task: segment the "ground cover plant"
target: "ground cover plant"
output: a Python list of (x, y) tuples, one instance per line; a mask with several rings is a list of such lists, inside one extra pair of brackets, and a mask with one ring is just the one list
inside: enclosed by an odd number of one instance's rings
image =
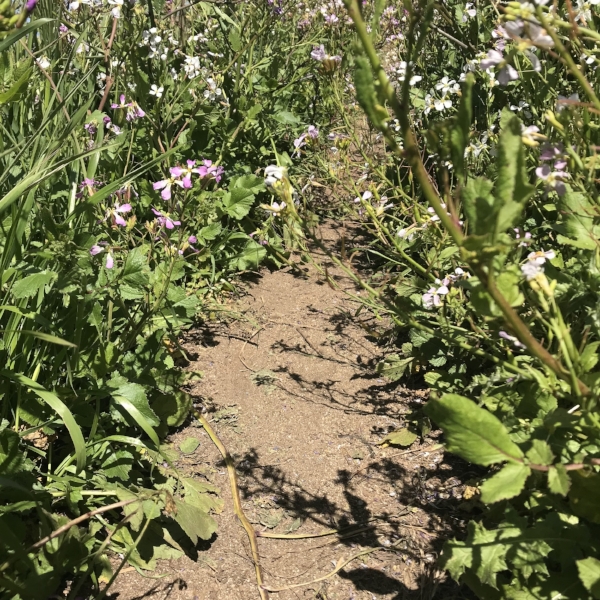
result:
[[(194, 374), (178, 368), (178, 335), (234, 288), (236, 273), (286, 263), (295, 248), (309, 261), (306, 238), (312, 234), (306, 205), (324, 184), (338, 191), (346, 213), (360, 218), (370, 233), (367, 255), (375, 271), (371, 280), (360, 280), (347, 263), (350, 248), (337, 261), (368, 293), (354, 296), (361, 307), (392, 319), (396, 346), (377, 369), (392, 380), (420, 376), (432, 390), (430, 401), (403, 435), (406, 444), (435, 424), (443, 429), (448, 450), (488, 470), (479, 489), (484, 515), (470, 523), (464, 537), (447, 542), (439, 563), (481, 598), (600, 598), (600, 461), (598, 409), (599, 285), (597, 156), (599, 8), (596, 2), (479, 3), (370, 1), (218, 3), (29, 0), (0, 4), (0, 330), (1, 397), (0, 440), (0, 590), (10, 598), (46, 598), (61, 588), (73, 599), (89, 584), (103, 598), (124, 564), (151, 571), (159, 559), (177, 557), (214, 533), (221, 492), (208, 482), (182, 476), (173, 465), (177, 455), (164, 442), (170, 427), (182, 425), (193, 406), (182, 387)], [(121, 556), (117, 570), (108, 557)]]
[[(354, 75), (355, 96), (384, 148), (375, 158), (346, 144), (342, 148), (337, 174), (352, 169), (357, 150), (367, 162), (364, 174), (345, 186), (374, 237), (368, 251), (379, 263), (375, 278), (359, 282), (370, 296), (356, 301), (396, 322), (397, 351), (380, 364), (380, 372), (398, 380), (411, 375), (422, 376), (433, 392), (423, 414), (415, 415), (416, 429), (404, 433), (407, 444), (433, 422), (443, 428), (448, 450), (489, 470), (480, 487), (481, 502), (488, 507), (481, 518), (471, 520), (464, 538), (446, 542), (440, 564), (482, 598), (598, 598), (600, 593), (599, 507), (600, 463), (598, 408), (598, 249), (597, 124), (600, 105), (597, 94), (597, 16), (595, 3), (548, 2), (472, 3), (362, 3), (345, 1), (356, 32), (355, 42), (344, 57)], [(347, 135), (358, 139), (349, 115)]]
[[(298, 96), (292, 86), (296, 80), (310, 79), (316, 64), (309, 56), (313, 43), (320, 42), (320, 30), (271, 29), (279, 8), (261, 3), (233, 7), (203, 2), (189, 6), (171, 3), (76, 2), (64, 3), (41, 2), (3, 3), (0, 8), (0, 280), (1, 376), (0, 455), (0, 587), (4, 598), (46, 598), (63, 587), (72, 599), (91, 585), (104, 597), (124, 564), (151, 571), (159, 559), (177, 557), (214, 533), (217, 524), (211, 514), (222, 510), (219, 491), (207, 482), (184, 477), (172, 464), (177, 455), (163, 443), (169, 428), (183, 424), (192, 407), (192, 398), (180, 388), (195, 375), (177, 368), (178, 335), (232, 286), (234, 274), (256, 268), (265, 258), (278, 266), (288, 260), (269, 213), (257, 207), (266, 190), (261, 171), (278, 147), (284, 160), (303, 118), (320, 114), (313, 88)], [(122, 559), (115, 571), (107, 554)]]

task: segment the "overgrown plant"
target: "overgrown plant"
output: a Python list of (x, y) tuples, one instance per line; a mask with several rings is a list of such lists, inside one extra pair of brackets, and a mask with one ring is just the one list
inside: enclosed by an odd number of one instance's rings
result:
[[(571, 2), (490, 4), (404, 2), (403, 36), (387, 66), (402, 65), (391, 69), (397, 85), (391, 82), (377, 51), (377, 15), (396, 8), (377, 1), (373, 10), (354, 0), (345, 1), (357, 35), (352, 58), (357, 101), (385, 140), (389, 155), (383, 171), (373, 168), (372, 183), (357, 199), (362, 214), (371, 224), (389, 281), (383, 286), (365, 283), (371, 307), (392, 317), (404, 339), (399, 353), (382, 364), (382, 371), (398, 378), (409, 372), (422, 372), (432, 391), (425, 413), (443, 429), (448, 450), (491, 471), (480, 486), (482, 504), (489, 505), (482, 518), (470, 522), (466, 538), (447, 542), (440, 562), (455, 579), (465, 582), (480, 598), (600, 598), (600, 444), (598, 348), (600, 343), (597, 157), (599, 105), (596, 73), (597, 13), (591, 4), (575, 9)], [(428, 94), (425, 85), (437, 77)]]
[[(199, 538), (210, 539), (217, 526), (211, 514), (222, 510), (218, 491), (208, 480), (187, 477), (176, 468), (177, 452), (164, 442), (170, 428), (183, 425), (193, 401), (181, 388), (195, 374), (182, 371), (174, 362), (182, 355), (177, 338), (223, 291), (233, 291), (232, 279), (237, 272), (253, 269), (267, 258), (280, 265), (288, 259), (273, 217), (257, 206), (266, 189), (259, 171), (275, 152), (288, 162), (299, 127), (319, 115), (317, 67), (321, 64), (309, 55), (324, 34), (316, 27), (297, 28), (299, 17), (284, 20), (273, 30), (278, 7), (262, 3), (231, 6), (203, 2), (177, 6), (170, 2), (74, 1), (66, 4), (44, 1), (1, 5), (0, 27), (0, 365), (0, 596), (44, 599), (68, 585), (68, 596), (75, 599), (91, 583), (94, 595), (105, 596), (122, 566), (128, 562), (139, 570), (154, 570), (157, 560), (192, 551)], [(312, 87), (303, 94), (294, 93), (297, 81)], [(109, 557), (122, 557), (115, 572)]]

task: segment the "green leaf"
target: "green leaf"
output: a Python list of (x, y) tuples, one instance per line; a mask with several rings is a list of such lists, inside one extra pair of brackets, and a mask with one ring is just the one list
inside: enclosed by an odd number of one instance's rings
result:
[[(0, 475), (13, 475), (20, 470), (23, 462), (23, 453), (19, 447), (19, 435), (10, 429), (5, 428), (0, 430)], [(5, 420), (3, 423), (8, 424)]]
[(403, 447), (407, 447), (411, 445), (418, 437), (418, 435), (405, 428), (392, 432), (389, 434), (382, 440), (381, 445), (385, 446), (390, 445), (395, 445)]
[(228, 36), (228, 39), (232, 49), (234, 52), (238, 52), (241, 48), (241, 41), (239, 32), (235, 29), (231, 29)]
[(153, 427), (159, 426), (159, 419), (149, 406), (148, 400), (144, 389), (141, 385), (134, 383), (126, 383), (112, 389), (111, 394), (116, 403), (123, 407), (133, 419), (146, 433), (157, 447), (160, 445), (159, 439)]
[(164, 424), (165, 423), (170, 427), (177, 427), (183, 424), (191, 409), (193, 404), (192, 397), (187, 393), (181, 390), (175, 390), (174, 392), (164, 395), (160, 395), (153, 399), (151, 403), (151, 408)]
[(300, 118), (289, 111), (282, 110), (276, 113), (273, 118), (280, 123), (286, 125), (297, 125), (301, 123)]
[(256, 268), (260, 263), (266, 254), (265, 247), (251, 239), (250, 238), (242, 250), (232, 257), (233, 263), (235, 267), (240, 270), (246, 270), (250, 268)]
[(33, 69), (29, 67), (25, 72), (21, 74), (17, 81), (5, 92), (0, 94), (0, 105), (5, 104), (16, 98), (15, 98), (26, 84), (31, 76)]
[(68, 407), (54, 393), (50, 392), (33, 380), (21, 374), (5, 370), (1, 370), (0, 375), (12, 380), (29, 389), (45, 402), (60, 416), (68, 430), (74, 446), (78, 472), (84, 470), (86, 462), (86, 456), (85, 441), (81, 430)]
[(17, 281), (12, 287), (12, 294), (15, 299), (30, 298), (36, 295), (40, 290), (53, 281), (58, 278), (58, 273), (51, 271), (42, 271), (27, 276)]
[(187, 454), (192, 454), (197, 449), (201, 442), (197, 439), (192, 437), (187, 437), (180, 443), (179, 447), (182, 453)]
[(143, 245), (135, 248), (130, 251), (126, 258), (122, 273), (123, 280), (132, 286), (143, 286), (147, 284), (149, 279), (147, 271), (148, 271), (148, 256), (149, 246)]
[(428, 402), (425, 408), (426, 414), (436, 422), (443, 430), (446, 437), (448, 450), (457, 454), (471, 462), (486, 466), (507, 460), (511, 461), (520, 462), (523, 457), (522, 451), (510, 438), (508, 432), (498, 418), (465, 397), (454, 394), (446, 394), (440, 399), (433, 399)]
[(377, 373), (394, 381), (401, 379), (410, 363), (414, 361), (414, 357), (402, 358), (396, 354), (393, 354), (388, 356), (377, 364), (376, 371)]
[(0, 41), (0, 53), (4, 52), (8, 48), (26, 35), (44, 25), (54, 21), (54, 19), (48, 18), (41, 18), (27, 23), (21, 28), (8, 35), (4, 40)]
[(533, 194), (535, 188), (528, 182), (525, 161), (525, 155), (521, 135), (521, 122), (517, 117), (513, 117), (508, 122), (500, 135), (497, 158), (498, 168), (498, 175), (494, 191), (495, 198), (494, 209), (496, 216), (496, 235), (514, 226), (519, 218), (529, 197)]
[(591, 594), (594, 599), (600, 599), (600, 560), (593, 557), (589, 557), (584, 559), (576, 561), (579, 577), (584, 586)]
[(562, 463), (549, 467), (548, 474), (548, 487), (552, 493), (558, 494), (565, 497), (568, 493), (571, 485), (571, 481), (567, 471)]
[(19, 330), (0, 330), (1, 333), (17, 333), (21, 335), (29, 336), (58, 345), (76, 348), (76, 345), (63, 339), (53, 335), (37, 331), (27, 330), (21, 329)]
[(469, 72), (462, 87), (462, 95), (458, 111), (456, 122), (450, 133), (451, 151), (451, 159), (458, 177), (463, 179), (465, 175), (465, 151), (468, 144), (470, 127), (472, 119), (472, 90), (475, 79), (473, 74)]
[(175, 497), (176, 513), (172, 516), (195, 546), (198, 542), (198, 539), (209, 540), (217, 528), (216, 522), (209, 514), (197, 507), (187, 503)]
[(597, 498), (600, 498), (600, 474), (593, 472), (588, 472), (581, 470), (571, 472), (571, 489), (569, 495), (570, 506), (575, 514), (581, 517), (588, 519), (594, 523), (600, 524), (600, 503)]
[(500, 471), (484, 482), (481, 486), (481, 500), (487, 504), (496, 502), (514, 497), (520, 494), (524, 487), (525, 483), (532, 470), (526, 465), (518, 463), (509, 463), (503, 467)]
[(543, 440), (537, 439), (533, 440), (531, 449), (526, 454), (527, 459), (533, 464), (546, 466), (552, 464), (555, 458), (548, 443)]
[(563, 238), (563, 243), (567, 243), (576, 247), (583, 249), (594, 250), (598, 245), (598, 231), (595, 231), (594, 223), (595, 209), (590, 203), (588, 198), (585, 194), (569, 190), (563, 196), (558, 198), (558, 205), (559, 213), (563, 219), (564, 231), (567, 235), (569, 239)]
[(521, 306), (524, 301), (524, 297), (519, 287), (522, 276), (519, 268), (515, 265), (511, 265), (506, 270), (499, 274), (496, 280), (496, 285), (502, 294), (512, 307), (516, 307)]
[(235, 178), (231, 183), (231, 187), (237, 188), (241, 188), (252, 191), (254, 193), (265, 189), (264, 179), (252, 174), (248, 174)]
[(223, 196), (223, 204), (228, 215), (239, 220), (246, 216), (249, 212), (255, 198), (252, 191), (241, 187), (237, 188), (233, 188)]
[(467, 219), (470, 234), (479, 236), (491, 233), (494, 229), (495, 220), (493, 207), (494, 203), (494, 199), (492, 195), (493, 183), (489, 180), (483, 177), (469, 178), (466, 185), (462, 190), (461, 194), (465, 215)]

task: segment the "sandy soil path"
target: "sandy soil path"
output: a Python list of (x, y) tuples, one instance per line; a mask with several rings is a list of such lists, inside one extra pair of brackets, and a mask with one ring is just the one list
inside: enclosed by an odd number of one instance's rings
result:
[[(374, 367), (382, 354), (361, 319), (352, 317), (358, 307), (343, 292), (334, 290), (309, 266), (303, 276), (286, 269), (272, 273), (264, 269), (235, 307), (247, 317), (227, 327), (219, 323), (191, 332), (185, 345), (194, 362), (189, 367), (205, 374), (191, 390), (236, 461), (244, 510), (258, 531), (314, 533), (333, 528), (345, 530), (345, 535), (301, 540), (258, 539), (267, 586), (280, 588), (314, 580), (331, 572), (338, 563), (365, 549), (386, 548), (357, 558), (336, 575), (321, 582), (270, 594), (280, 600), (304, 599), (343, 600), (450, 598), (464, 597), (451, 583), (441, 583), (433, 563), (445, 534), (467, 516), (459, 508), (463, 488), (455, 468), (442, 453), (430, 450), (437, 443), (435, 436), (415, 442), (409, 451), (377, 445), (387, 433), (403, 425), (403, 416), (426, 400), (426, 392), (390, 384), (377, 376)], [(198, 548), (197, 561), (186, 558), (162, 562), (156, 573), (162, 579), (147, 579), (130, 570), (120, 575), (110, 597), (125, 600), (148, 598), (159, 600), (253, 600), (259, 598), (246, 534), (233, 513), (227, 474), (220, 456), (203, 429), (192, 423), (170, 438), (175, 445), (191, 435), (201, 442), (194, 454), (181, 459), (180, 467), (219, 486), (226, 506), (216, 518), (220, 527), (214, 540)], [(340, 234), (333, 225), (323, 230), (326, 242), (334, 247)], [(330, 265), (329, 270), (344, 288), (353, 285)]]

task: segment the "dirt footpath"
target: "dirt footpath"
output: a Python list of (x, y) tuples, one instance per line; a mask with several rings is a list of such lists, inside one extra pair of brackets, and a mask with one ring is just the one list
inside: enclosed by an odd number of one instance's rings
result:
[[(192, 331), (184, 347), (193, 359), (190, 368), (205, 373), (191, 391), (236, 462), (244, 511), (259, 532), (305, 534), (337, 529), (341, 534), (307, 539), (258, 539), (266, 585), (272, 588), (288, 588), (270, 595), (280, 600), (312, 598), (324, 600), (463, 598), (461, 591), (438, 572), (433, 565), (444, 539), (469, 516), (464, 511), (462, 473), (436, 448), (436, 435), (417, 441), (408, 449), (379, 446), (386, 434), (404, 425), (404, 416), (427, 400), (425, 390), (410, 390), (378, 378), (374, 369), (383, 352), (369, 335), (375, 323), (364, 313), (355, 319), (357, 304), (341, 291), (333, 290), (313, 267), (302, 267), (302, 273), (286, 269), (272, 273), (263, 269), (234, 308), (245, 316), (229, 327), (219, 324)], [(197, 561), (185, 558), (161, 562), (154, 579), (143, 578), (130, 568), (119, 577), (109, 597), (124, 600), (147, 598), (162, 600), (253, 600), (259, 598), (247, 537), (233, 513), (230, 487), (222, 458), (202, 428), (192, 423), (169, 439), (176, 445), (190, 436), (202, 441), (194, 453), (181, 459), (180, 468), (218, 485), (226, 505), (217, 518), (219, 529), (215, 539), (198, 549)], [(334, 248), (340, 236), (334, 226), (324, 230), (327, 244)], [(329, 273), (345, 288), (355, 290), (352, 283), (329, 265)], [(331, 577), (318, 581), (355, 554), (368, 550)]]

